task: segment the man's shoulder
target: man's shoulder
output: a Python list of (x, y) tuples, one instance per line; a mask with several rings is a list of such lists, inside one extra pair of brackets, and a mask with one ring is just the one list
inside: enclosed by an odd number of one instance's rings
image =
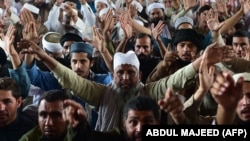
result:
[(39, 127), (40, 126), (37, 126), (33, 128), (24, 134), (23, 135), (20, 139), (19, 141), (33, 141), (34, 140), (39, 141), (42, 135), (41, 131)]

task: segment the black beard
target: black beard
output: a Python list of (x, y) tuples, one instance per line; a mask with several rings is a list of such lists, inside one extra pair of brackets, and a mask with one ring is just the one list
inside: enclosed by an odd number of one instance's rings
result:
[(150, 20), (150, 25), (153, 24), (154, 24), (155, 27), (159, 22), (160, 21), (164, 21), (164, 18), (162, 17), (157, 17), (159, 18), (151, 19)]
[(48, 5), (49, 4), (43, 3), (34, 3), (34, 5), (40, 9), (42, 8), (46, 8)]
[(150, 60), (151, 56), (147, 56), (143, 54), (139, 54), (141, 55), (138, 55), (138, 60), (139, 58), (140, 63), (143, 62), (148, 62), (146, 61)]
[(250, 125), (250, 121), (242, 121), (237, 115), (236, 120), (238, 125)]

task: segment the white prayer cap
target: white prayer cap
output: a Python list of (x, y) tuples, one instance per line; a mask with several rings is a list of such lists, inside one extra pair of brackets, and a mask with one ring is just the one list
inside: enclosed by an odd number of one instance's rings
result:
[[(110, 8), (104, 8), (101, 10), (100, 11), (98, 15), (100, 18), (107, 13)], [(113, 14), (114, 16), (114, 12), (113, 10)]]
[(39, 8), (38, 8), (31, 4), (27, 3), (25, 3), (22, 8), (23, 9), (24, 8), (28, 10), (33, 13), (38, 14), (39, 14)]
[(107, 0), (95, 0), (94, 5), (95, 5), (95, 9), (97, 9), (97, 6), (98, 2), (99, 2), (103, 3), (107, 5), (108, 8), (109, 6), (109, 4)]
[(244, 81), (250, 81), (250, 73), (246, 72), (242, 73), (238, 73), (233, 75), (233, 78), (235, 82), (238, 81), (239, 78), (242, 77), (243, 77)]
[(44, 51), (45, 49), (53, 53), (58, 53), (62, 52), (63, 48), (60, 43), (60, 41), (61, 37), (62, 37), (60, 33), (54, 32), (49, 32), (47, 33), (43, 36), (42, 43)]
[(155, 3), (151, 3), (147, 8), (147, 12), (148, 16), (149, 14), (153, 9), (157, 8), (161, 8), (161, 9), (165, 10), (165, 7), (163, 3), (159, 3), (153, 2)]
[(141, 13), (143, 9), (143, 8), (141, 4), (135, 0), (133, 0), (131, 4), (132, 5), (134, 5), (136, 7), (137, 11)]
[(128, 51), (127, 53), (123, 53), (119, 52), (115, 53), (114, 58), (114, 63), (113, 67), (114, 71), (118, 66), (125, 64), (127, 64), (135, 66), (138, 70), (139, 72), (139, 68), (140, 64), (138, 59), (134, 51)]

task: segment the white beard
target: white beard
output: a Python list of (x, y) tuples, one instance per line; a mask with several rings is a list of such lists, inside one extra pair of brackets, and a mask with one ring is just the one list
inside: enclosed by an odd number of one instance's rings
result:
[(116, 94), (121, 97), (124, 101), (126, 101), (132, 97), (133, 97), (139, 94), (141, 87), (142, 86), (140, 82), (130, 88), (129, 90), (125, 90), (120, 88), (117, 84), (113, 84), (113, 87), (112, 88), (115, 93)]

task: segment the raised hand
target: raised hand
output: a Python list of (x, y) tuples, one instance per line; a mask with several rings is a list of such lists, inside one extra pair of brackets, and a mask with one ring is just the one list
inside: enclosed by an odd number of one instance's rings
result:
[(244, 14), (247, 14), (250, 9), (250, 1), (248, 0), (243, 0), (241, 4), (243, 6), (243, 10)]
[(160, 36), (159, 36), (163, 30), (163, 29), (165, 25), (163, 22), (164, 21), (159, 21), (159, 22), (156, 26), (153, 24), (151, 24), (151, 29), (152, 35), (155, 40), (160, 40)]
[(227, 16), (228, 12), (227, 5), (226, 6), (226, 1), (224, 0), (216, 0), (216, 2), (217, 8), (219, 13), (225, 13)]
[(15, 26), (14, 25), (10, 25), (8, 28), (6, 35), (2, 34), (1, 33), (1, 38), (3, 42), (3, 49), (10, 55), (17, 54), (17, 53), (13, 45), (14, 39), (14, 34), (16, 30)]
[(208, 65), (212, 65), (219, 62), (224, 61), (231, 61), (234, 56), (235, 56), (234, 53), (233, 48), (230, 46), (220, 46), (216, 43), (218, 42), (213, 42), (215, 43), (210, 44), (206, 49), (203, 54), (204, 55), (208, 56), (207, 59), (207, 63)]
[(24, 27), (30, 23), (31, 22), (35, 22), (35, 20), (31, 12), (28, 10), (24, 8), (20, 13), (20, 20), (22, 24)]
[(208, 27), (210, 30), (211, 31), (219, 31), (219, 30), (224, 24), (224, 22), (222, 22), (220, 23), (218, 19), (218, 11), (214, 9), (210, 9), (207, 15), (206, 14), (206, 19)]
[(184, 9), (187, 11), (189, 10), (197, 5), (199, 1), (195, 0), (183, 0)]
[(115, 21), (115, 17), (113, 13), (113, 11), (114, 10), (110, 9), (108, 11), (102, 19), (102, 21), (104, 25), (103, 29), (102, 30), (105, 35), (107, 32), (111, 32), (112, 28), (113, 29)]
[(23, 39), (31, 40), (36, 43), (38, 44), (42, 38), (44, 36), (42, 35), (38, 36), (38, 35), (36, 27), (36, 23), (34, 22), (29, 22), (24, 28), (22, 32), (23, 35)]
[(213, 66), (208, 67), (207, 60), (208, 56), (204, 55), (203, 57), (202, 55), (202, 59), (199, 70), (199, 85), (200, 83), (199, 89), (205, 92), (208, 92), (212, 85), (214, 81), (214, 79), (215, 67)]
[(180, 99), (178, 95), (173, 93), (173, 92), (169, 87), (166, 91), (165, 96), (165, 98), (161, 100), (158, 101), (158, 106), (159, 104), (160, 109), (170, 114), (176, 124), (182, 124), (185, 118), (185, 115), (183, 111), (184, 107), (183, 104)]
[(127, 20), (126, 16), (127, 14), (126, 13), (122, 13), (119, 17), (120, 22), (121, 26), (121, 27), (123, 30), (125, 34), (125, 37), (123, 37), (128, 39), (132, 37), (132, 22)]
[(106, 51), (104, 38), (102, 34), (100, 33), (96, 27), (93, 27), (93, 39), (92, 44), (95, 48), (101, 52), (102, 52)]
[(172, 53), (171, 48), (171, 46), (170, 43), (165, 51), (165, 54), (163, 59), (164, 61), (163, 60), (163, 65), (167, 67), (168, 66), (169, 66), (174, 62), (178, 60), (179, 58), (177, 51), (173, 51)]
[(64, 103), (66, 106), (66, 107), (63, 112), (63, 119), (71, 124), (74, 129), (80, 122), (82, 122), (86, 121), (87, 117), (87, 114), (83, 107), (78, 103), (72, 100), (65, 100)]
[(21, 41), (17, 43), (17, 47), (21, 49), (21, 53), (24, 54), (30, 54), (34, 55), (34, 56), (37, 60), (42, 61), (44, 59), (48, 59), (50, 56), (39, 46), (34, 41), (25, 39), (22, 39)]
[(235, 110), (236, 106), (238, 102), (242, 97), (243, 96), (242, 91), (243, 82), (243, 78), (238, 79), (238, 80), (236, 83), (233, 78), (229, 73), (224, 72), (222, 73), (218, 73), (215, 78), (215, 80), (210, 90), (211, 93), (216, 102), (222, 107), (226, 110)]

